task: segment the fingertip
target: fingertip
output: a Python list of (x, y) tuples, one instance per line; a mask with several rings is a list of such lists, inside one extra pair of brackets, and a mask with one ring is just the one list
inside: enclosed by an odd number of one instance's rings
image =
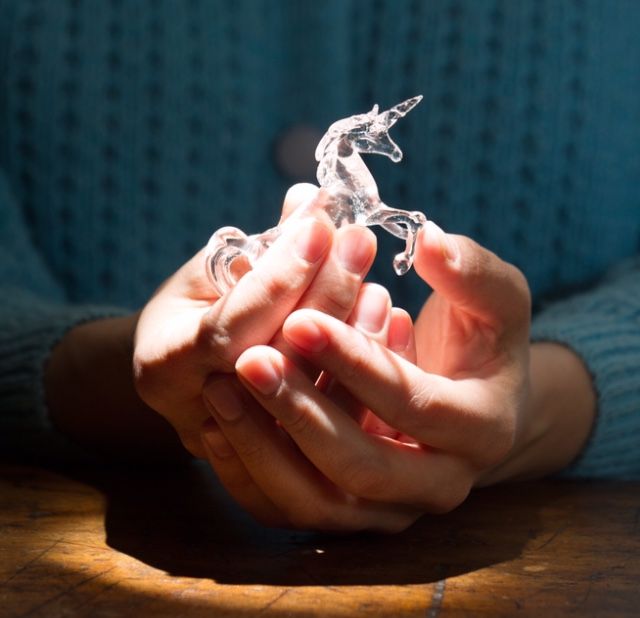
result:
[(267, 396), (275, 394), (279, 388), (283, 377), (281, 363), (276, 351), (272, 348), (268, 346), (261, 345), (252, 347), (244, 351), (237, 360), (235, 366), (237, 374), (253, 388), (263, 395)]
[(416, 245), (416, 254), (414, 264), (417, 274), (429, 285), (436, 290), (444, 284), (447, 288), (452, 281), (452, 276), (461, 272), (463, 262), (461, 252), (460, 237), (446, 233), (432, 221), (428, 221), (423, 227), (419, 233)]
[(267, 357), (268, 359), (273, 348), (267, 345), (255, 345), (244, 350), (238, 357), (235, 363), (235, 371), (241, 371), (246, 366), (257, 359)]
[[(432, 221), (424, 226), (423, 235), (419, 238), (416, 259), (416, 271), (424, 281), (443, 297), (455, 306), (495, 327), (504, 328), (507, 323), (521, 323), (523, 312), (527, 317), (530, 312), (528, 285), (524, 276), (519, 270), (470, 238), (460, 235), (446, 234)], [(522, 308), (522, 312), (517, 311), (518, 306)]]
[(431, 256), (447, 262), (451, 265), (455, 265), (460, 260), (460, 248), (455, 235), (447, 234), (436, 224), (430, 220), (423, 226), (420, 237), (419, 242), (422, 249)]
[(280, 221), (281, 222), (288, 218), (292, 213), (300, 207), (311, 203), (317, 196), (319, 191), (318, 187), (310, 183), (298, 183), (289, 188), (285, 196), (283, 203), (282, 215)]
[(283, 335), (289, 344), (298, 350), (304, 353), (315, 353), (320, 351), (325, 348), (329, 341), (327, 336), (316, 315), (316, 311), (309, 309), (301, 309), (290, 315), (285, 321), (282, 329)]
[(353, 311), (349, 322), (357, 329), (366, 333), (374, 335), (379, 333), (384, 330), (390, 317), (391, 309), (391, 298), (387, 289), (383, 286), (376, 283), (364, 283), (361, 288)]
[(336, 247), (338, 259), (343, 268), (354, 274), (363, 276), (369, 269), (374, 259), (377, 248), (377, 240), (375, 234), (368, 228), (353, 224), (344, 226), (337, 230), (336, 237)]
[(301, 258), (310, 264), (318, 262), (327, 252), (332, 242), (333, 231), (325, 222), (318, 219), (310, 218), (303, 218), (290, 233), (294, 236), (294, 241), (295, 253)]
[(414, 335), (412, 318), (404, 309), (397, 307), (393, 307), (391, 311), (391, 317), (388, 335), (388, 348), (401, 356), (406, 357), (407, 352), (413, 348), (412, 344)]

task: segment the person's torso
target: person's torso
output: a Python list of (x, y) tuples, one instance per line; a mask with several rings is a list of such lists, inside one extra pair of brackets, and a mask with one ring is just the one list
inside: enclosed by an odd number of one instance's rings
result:
[[(406, 156), (400, 164), (369, 158), (384, 202), (395, 207), (421, 211), (447, 230), (470, 235), (525, 271), (536, 297), (586, 284), (615, 262), (637, 251), (640, 241), (640, 195), (635, 185), (640, 171), (640, 40), (640, 3), (604, 0), (563, 2), (488, 0), (273, 2), (266, 0), (165, 0), (130, 2), (118, 0), (3, 0), (4, 71), (0, 92), (0, 153), (36, 244), (73, 301), (106, 301), (135, 306), (143, 302), (158, 283), (205, 243), (217, 226), (234, 225), (253, 233), (275, 224), (286, 187), (299, 179), (282, 162), (282, 146), (299, 127), (315, 128), (319, 136), (333, 120), (369, 110), (374, 102), (386, 107), (419, 93), (426, 98), (391, 131)], [(391, 287), (395, 303), (417, 308), (426, 291), (414, 274), (397, 279), (390, 260), (402, 242), (384, 238), (373, 276)], [(313, 171), (313, 142), (300, 155), (303, 169)]]

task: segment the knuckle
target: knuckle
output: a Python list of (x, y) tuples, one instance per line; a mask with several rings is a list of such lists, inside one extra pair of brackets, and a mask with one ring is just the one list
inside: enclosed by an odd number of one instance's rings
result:
[(398, 427), (402, 426), (406, 433), (419, 435), (431, 426), (430, 419), (433, 419), (437, 423), (439, 418), (445, 410), (445, 405), (442, 400), (441, 395), (432, 389), (428, 389), (424, 384), (411, 385), (406, 403), (403, 406), (400, 402), (391, 411), (391, 415), (389, 420), (389, 424), (394, 427)]
[(153, 409), (158, 410), (162, 407), (164, 396), (167, 386), (167, 376), (171, 375), (176, 369), (176, 360), (170, 357), (153, 359), (141, 353), (135, 352), (133, 357), (132, 364), (133, 382), (136, 392), (143, 401)]
[(459, 479), (455, 482), (447, 484), (439, 494), (434, 496), (430, 502), (427, 510), (433, 514), (445, 514), (450, 512), (459, 506), (467, 498), (472, 487), (472, 483), (470, 477), (466, 475), (461, 479)]
[(281, 420), (288, 433), (292, 436), (300, 436), (312, 433), (312, 424), (308, 414), (306, 413), (306, 409), (297, 409), (293, 406), (291, 406), (286, 415)]
[(207, 364), (210, 368), (214, 368), (218, 371), (227, 372), (233, 371), (235, 362), (240, 353), (233, 344), (229, 326), (221, 323), (211, 324), (201, 323), (197, 336), (196, 345), (202, 357), (207, 359)]
[(346, 384), (353, 383), (361, 378), (367, 371), (370, 365), (373, 352), (372, 347), (372, 343), (366, 336), (355, 330), (353, 334), (357, 339), (348, 351), (348, 358), (344, 359), (339, 368), (339, 372), (340, 380), (345, 382)]
[(349, 315), (353, 308), (356, 296), (356, 291), (352, 285), (346, 284), (345, 285), (331, 286), (324, 291), (323, 295), (319, 298), (314, 298), (312, 305), (315, 309), (339, 319), (342, 319)]
[(268, 274), (261, 270), (253, 271), (253, 283), (255, 288), (254, 293), (259, 300), (265, 302), (285, 296), (290, 289), (290, 283), (279, 275)]
[(389, 486), (389, 476), (383, 468), (377, 463), (359, 458), (351, 461), (344, 466), (342, 486), (344, 490), (360, 498), (364, 498), (372, 500), (378, 500), (383, 498), (388, 494)]
[(280, 268), (279, 272), (274, 272), (274, 269), (262, 269), (256, 268), (247, 275), (252, 277), (253, 291), (258, 304), (262, 306), (269, 306), (276, 301), (281, 302), (297, 297), (299, 289), (304, 286), (309, 267), (300, 268), (297, 264), (295, 267), (284, 269)]

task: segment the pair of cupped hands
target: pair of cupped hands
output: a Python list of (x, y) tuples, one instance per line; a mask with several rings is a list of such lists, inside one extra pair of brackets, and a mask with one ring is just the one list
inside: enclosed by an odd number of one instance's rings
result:
[[(425, 512), (446, 512), (461, 503), (473, 487), (491, 482), (495, 470), (508, 458), (517, 436), (528, 389), (530, 295), (523, 274), (468, 238), (446, 234), (430, 221), (418, 235), (414, 268), (433, 290), (414, 325), (406, 311), (392, 306), (388, 291), (378, 284), (362, 283), (376, 254), (375, 236), (370, 230), (353, 224), (336, 229), (319, 208), (317, 215), (289, 224), (280, 238), (232, 290), (219, 298), (206, 276), (200, 252), (161, 287), (140, 316), (135, 337), (134, 372), (137, 391), (144, 401), (171, 422), (186, 448), (196, 457), (206, 458), (232, 497), (258, 520), (270, 525), (329, 530), (403, 531)], [(286, 194), (284, 218), (303, 203), (324, 198), (313, 185), (296, 185)], [(426, 296), (427, 286), (414, 292)]]

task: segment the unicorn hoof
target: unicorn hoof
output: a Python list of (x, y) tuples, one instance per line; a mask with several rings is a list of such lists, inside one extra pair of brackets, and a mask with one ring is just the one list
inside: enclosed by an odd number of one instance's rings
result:
[(400, 276), (406, 274), (411, 267), (412, 261), (403, 253), (395, 255), (393, 262), (393, 265), (395, 273)]

